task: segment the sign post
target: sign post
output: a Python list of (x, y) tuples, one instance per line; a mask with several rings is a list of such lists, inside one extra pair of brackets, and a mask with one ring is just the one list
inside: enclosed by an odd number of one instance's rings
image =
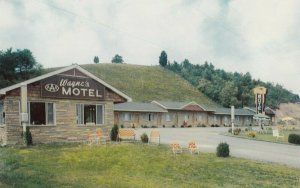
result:
[(231, 106), (231, 116), (232, 130), (232, 135), (234, 132), (234, 124), (235, 116), (234, 111), (235, 113), (235, 107), (233, 106)]
[(255, 95), (256, 112), (256, 116), (254, 116), (254, 119), (258, 121), (258, 125), (262, 131), (264, 128), (262, 124), (263, 119), (264, 120), (268, 120), (269, 119), (265, 117), (265, 109), (266, 99), (266, 95), (268, 91), (267, 88), (263, 87), (255, 87), (253, 91)]

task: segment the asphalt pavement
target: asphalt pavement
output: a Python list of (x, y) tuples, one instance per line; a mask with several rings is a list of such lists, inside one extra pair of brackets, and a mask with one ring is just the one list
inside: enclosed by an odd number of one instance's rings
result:
[[(157, 128), (160, 132), (161, 138), (161, 143), (165, 144), (169, 144), (175, 141), (180, 143), (183, 147), (187, 147), (188, 140), (196, 140), (199, 144), (200, 148), (200, 152), (216, 152), (217, 145), (221, 142), (228, 142), (230, 149), (230, 155), (232, 156), (261, 161), (268, 162), (278, 163), (283, 164), (294, 167), (300, 168), (300, 146), (287, 144), (274, 143), (270, 142), (260, 141), (253, 140), (222, 135), (222, 133), (227, 132), (228, 128), (221, 127), (217, 128)], [(149, 135), (149, 134), (152, 129), (139, 128), (141, 129), (136, 129), (137, 137), (139, 139), (141, 134), (145, 132)]]

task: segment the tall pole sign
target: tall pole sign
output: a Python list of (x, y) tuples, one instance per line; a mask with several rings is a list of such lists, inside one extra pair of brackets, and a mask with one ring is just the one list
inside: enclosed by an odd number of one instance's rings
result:
[(256, 112), (257, 114), (262, 113), (260, 114), (265, 114), (265, 106), (266, 100), (267, 88), (263, 87), (256, 87), (255, 89), (254, 87), (255, 100), (256, 108)]

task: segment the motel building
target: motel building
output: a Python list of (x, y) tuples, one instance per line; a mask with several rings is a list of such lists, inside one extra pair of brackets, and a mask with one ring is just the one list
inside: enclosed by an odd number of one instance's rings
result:
[[(134, 127), (136, 128), (145, 127), (145, 126), (149, 128), (154, 127), (197, 127), (226, 126), (231, 126), (231, 108), (208, 108), (194, 102), (183, 102), (161, 101), (153, 101), (150, 103), (130, 102), (114, 104), (115, 124), (119, 125), (123, 125), (123, 127), (130, 128)], [(253, 125), (253, 116), (257, 113), (253, 110), (248, 108), (244, 108), (242, 109), (235, 109), (235, 125), (240, 127)]]
[(10, 145), (23, 143), (22, 137), (23, 127), (25, 125), (30, 128), (34, 144), (35, 143), (66, 142), (77, 141), (81, 141), (85, 139), (88, 131), (95, 131), (96, 128), (100, 128), (110, 130), (114, 123), (114, 113), (113, 108), (115, 103), (129, 102), (132, 99), (126, 95), (84, 69), (77, 65), (72, 65), (38, 77), (4, 88), (0, 90), (0, 143)]
[[(229, 108), (208, 108), (195, 102), (153, 101), (149, 103), (133, 102), (131, 98), (84, 69), (77, 65), (72, 65), (2, 89), (0, 89), (0, 145), (6, 145), (23, 144), (22, 134), (26, 127), (29, 127), (32, 137), (34, 143), (73, 142), (79, 142), (87, 139), (87, 133), (94, 132), (99, 128), (108, 133), (114, 124), (127, 128), (154, 127), (193, 127), (230, 126), (231, 122), (231, 112)], [(246, 108), (235, 110), (235, 125), (240, 127), (254, 125), (253, 117), (256, 113), (256, 109)], [(274, 121), (275, 113), (270, 108), (266, 112)]]

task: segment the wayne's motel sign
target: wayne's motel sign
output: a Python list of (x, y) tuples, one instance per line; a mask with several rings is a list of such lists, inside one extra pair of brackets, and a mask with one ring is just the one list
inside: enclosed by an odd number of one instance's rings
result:
[(263, 87), (258, 87), (254, 88), (255, 99), (256, 107), (256, 113), (264, 113), (265, 109), (266, 97), (267, 92), (268, 92), (267, 88)]
[(104, 94), (105, 88), (103, 85), (96, 81), (90, 78), (82, 77), (65, 76), (61, 75), (58, 75), (51, 77), (42, 81), (41, 84), (42, 88), (41, 89), (41, 93), (42, 97), (60, 98), (77, 99), (103, 100), (104, 100)]

